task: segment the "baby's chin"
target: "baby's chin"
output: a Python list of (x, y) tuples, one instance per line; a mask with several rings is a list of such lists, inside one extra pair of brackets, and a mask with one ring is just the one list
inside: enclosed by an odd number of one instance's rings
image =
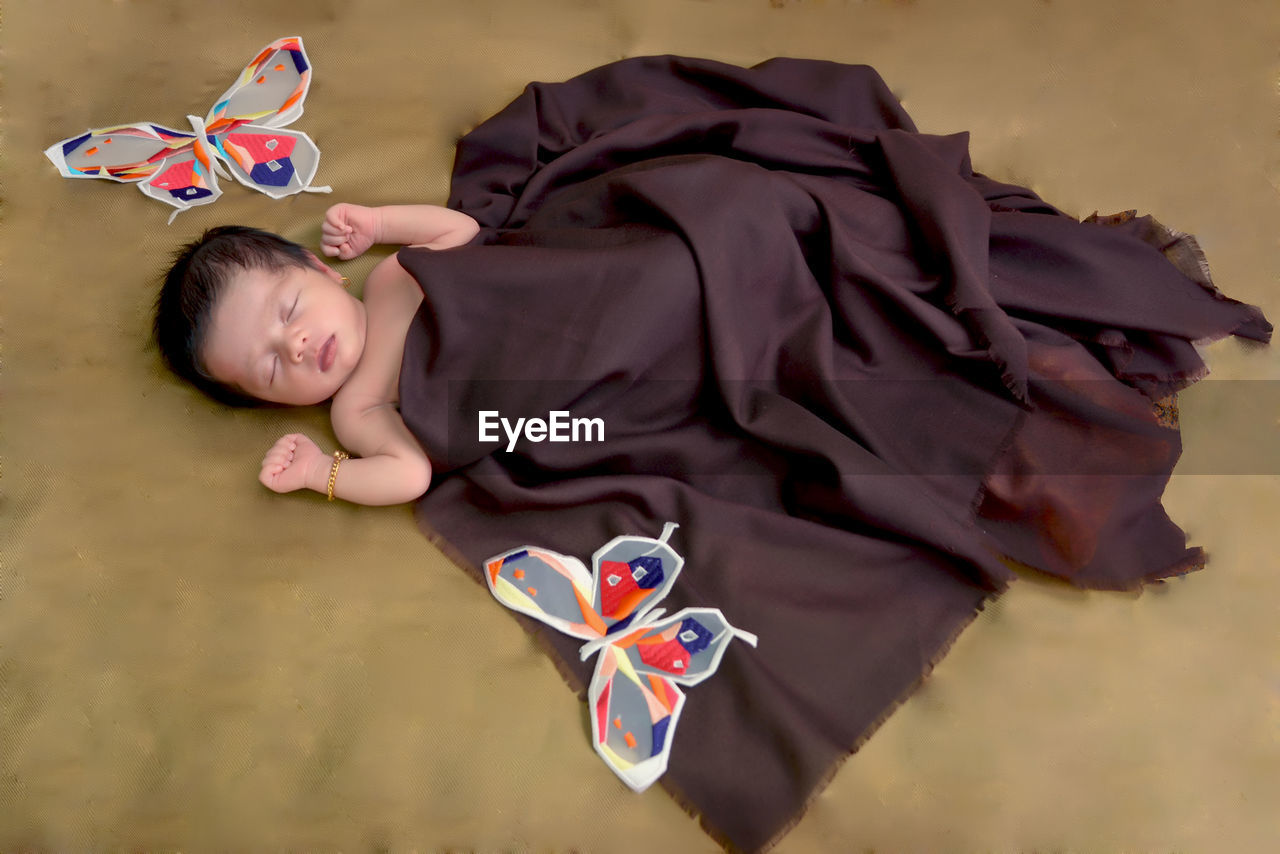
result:
[(322, 396), (318, 394), (314, 397), (317, 399), (306, 398), (304, 402), (300, 402), (294, 405), (303, 406), (307, 406), (320, 405), (328, 403), (335, 399), (338, 394), (341, 390), (341, 385), (339, 388)]
[(331, 401), (337, 397), (346, 385), (354, 369), (351, 369), (342, 374), (333, 387), (327, 390), (317, 390), (316, 395), (324, 395), (309, 403), (299, 405), (317, 405)]
[(299, 392), (284, 400), (272, 401), (280, 405), (303, 407), (323, 404), (330, 401), (340, 392), (347, 378), (343, 377), (341, 382), (332, 387), (323, 387), (303, 392)]

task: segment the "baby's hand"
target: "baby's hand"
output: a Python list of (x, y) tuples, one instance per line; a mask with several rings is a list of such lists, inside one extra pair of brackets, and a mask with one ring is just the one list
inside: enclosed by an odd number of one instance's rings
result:
[(327, 256), (335, 256), (342, 260), (349, 260), (360, 255), (376, 242), (379, 216), (377, 209), (345, 203), (340, 203), (329, 208), (322, 225), (322, 251)]
[(328, 459), (310, 439), (300, 434), (289, 434), (278, 440), (267, 453), (262, 462), (259, 481), (277, 493), (291, 492), (307, 486), (310, 472), (318, 465), (323, 466)]

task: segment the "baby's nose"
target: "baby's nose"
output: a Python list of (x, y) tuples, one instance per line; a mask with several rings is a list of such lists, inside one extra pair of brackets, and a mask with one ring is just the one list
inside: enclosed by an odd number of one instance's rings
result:
[(290, 354), (292, 359), (296, 362), (301, 362), (305, 355), (306, 346), (308, 342), (308, 335), (305, 330), (297, 329), (293, 335), (290, 347)]

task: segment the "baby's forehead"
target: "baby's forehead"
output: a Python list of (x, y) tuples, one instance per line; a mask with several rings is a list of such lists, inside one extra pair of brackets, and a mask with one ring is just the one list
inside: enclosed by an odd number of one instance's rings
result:
[(211, 308), (208, 322), (198, 348), (198, 357), (203, 369), (209, 376), (234, 388), (240, 393), (248, 395), (240, 381), (251, 373), (255, 354), (261, 349), (268, 311), (281, 278), (273, 273), (254, 275), (255, 271), (247, 271), (243, 274), (229, 277)]
[(291, 266), (244, 266), (246, 267), (232, 267), (225, 279), (225, 284), (222, 293), (234, 288), (248, 289), (258, 291), (268, 291), (281, 285), (293, 274), (298, 272), (298, 268)]
[(212, 306), (209, 316), (209, 323), (204, 340), (205, 348), (225, 346), (228, 338), (243, 339), (246, 333), (258, 326), (255, 319), (266, 311), (274, 295), (283, 284), (288, 276), (281, 270), (241, 268), (227, 277)]
[(219, 324), (219, 316), (233, 313), (238, 315), (263, 308), (287, 281), (289, 271), (284, 269), (235, 267), (231, 269), (226, 275), (212, 302), (209, 317), (210, 331)]

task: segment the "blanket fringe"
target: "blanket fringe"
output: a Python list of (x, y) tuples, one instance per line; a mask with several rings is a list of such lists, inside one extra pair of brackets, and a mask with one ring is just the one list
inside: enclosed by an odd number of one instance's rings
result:
[(1007, 583), (997, 590), (986, 592), (969, 615), (959, 623), (927, 663), (919, 678), (882, 711), (880, 715), (868, 726), (845, 754), (834, 761), (815, 786), (796, 814), (767, 842), (754, 852), (746, 852), (736, 848), (720, 838), (704, 824), (703, 829), (728, 851), (734, 854), (764, 854), (774, 847), (803, 819), (811, 805), (825, 790), (846, 762), (863, 747), (866, 743), (897, 710), (919, 691), (942, 659), (948, 655), (959, 636), (976, 620), (986, 607), (1008, 588)]
[[(702, 831), (724, 850), (733, 854), (764, 854), (772, 848), (800, 822), (812, 804), (823, 792), (847, 760), (856, 753), (898, 708), (917, 692), (936, 666), (949, 652), (958, 637), (979, 615), (987, 604), (1007, 589), (1007, 582), (994, 590), (986, 591), (971, 613), (961, 621), (927, 663), (919, 678), (886, 707), (859, 737), (847, 752), (835, 760), (814, 786), (809, 795), (793, 817), (760, 848), (752, 850), (740, 848), (716, 828), (706, 822), (701, 812), (667, 776), (659, 778), (658, 783), (681, 809), (699, 824)], [(524, 630), (551, 661), (564, 681), (582, 701), (586, 701), (586, 686), (561, 658), (558, 652), (538, 630), (540, 624), (516, 612), (511, 612)], [(417, 525), (428, 541), (448, 560), (466, 573), (488, 592), (480, 567), (467, 559), (460, 550), (424, 520), (416, 518)]]
[[(1148, 214), (1139, 218), (1137, 211), (1132, 209), (1109, 215), (1101, 215), (1096, 211), (1081, 222), (1111, 227), (1124, 225), (1137, 219), (1144, 221), (1137, 237), (1157, 250), (1184, 276), (1199, 285), (1217, 300), (1246, 308), (1247, 317), (1234, 328), (1191, 342), (1198, 347), (1206, 345), (1236, 334), (1245, 327), (1252, 325), (1265, 327), (1266, 331), (1257, 340), (1265, 344), (1271, 337), (1270, 325), (1259, 307), (1243, 303), (1224, 294), (1213, 281), (1207, 257), (1195, 236), (1168, 226)], [(1170, 381), (1187, 380), (1172, 392), (1180, 390), (1207, 376), (1207, 367), (1203, 372), (1170, 377)]]

